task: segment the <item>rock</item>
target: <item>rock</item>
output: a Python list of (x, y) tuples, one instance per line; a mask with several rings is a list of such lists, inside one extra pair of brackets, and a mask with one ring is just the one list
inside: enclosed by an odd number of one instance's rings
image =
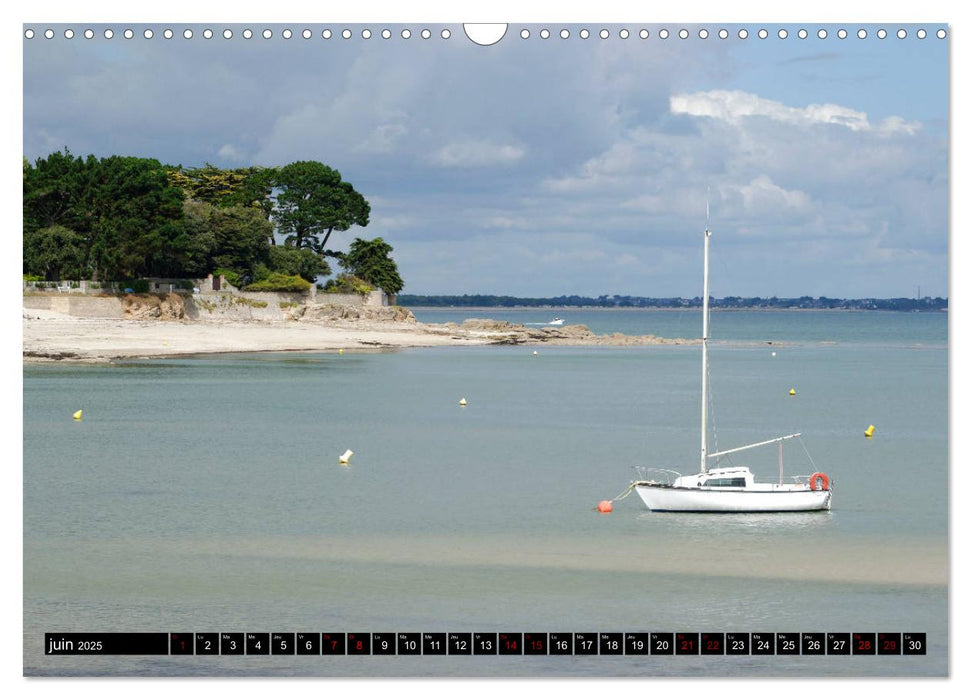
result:
[(184, 300), (179, 294), (169, 293), (160, 303), (160, 317), (164, 320), (181, 320), (185, 318), (185, 305)]
[(121, 300), (125, 318), (133, 320), (146, 320), (150, 319), (167, 320), (182, 320), (185, 316), (185, 303), (181, 296), (170, 292), (164, 297), (151, 294), (126, 294)]
[(329, 304), (307, 304), (299, 318), (304, 321), (355, 321), (398, 322), (415, 324), (418, 322), (411, 311), (403, 307), (394, 306), (382, 307), (352, 306)]
[(693, 344), (701, 341), (693, 340), (659, 338), (653, 335), (631, 336), (620, 333), (605, 335), (595, 335), (587, 326), (580, 324), (553, 327), (547, 326), (529, 327), (491, 319), (466, 319), (461, 325), (446, 324), (450, 329), (482, 335), (487, 334), (495, 337), (494, 342), (498, 344), (538, 344), (542, 343), (558, 345), (606, 345), (619, 346), (665, 344)]

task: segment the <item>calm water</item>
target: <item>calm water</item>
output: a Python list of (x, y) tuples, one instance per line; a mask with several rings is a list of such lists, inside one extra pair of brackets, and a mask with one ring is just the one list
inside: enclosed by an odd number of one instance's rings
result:
[[(711, 314), (713, 338), (740, 341), (841, 342), (888, 344), (922, 344), (945, 345), (947, 341), (947, 314), (942, 312), (911, 313), (860, 311), (714, 310)], [(549, 308), (449, 308), (417, 307), (412, 310), (419, 321), (429, 323), (461, 322), (468, 318), (487, 318), (542, 327), (555, 317), (563, 318), (565, 324), (584, 324), (597, 334), (621, 332), (630, 335), (655, 335), (668, 338), (696, 338), (700, 336), (701, 310)]]
[[(110, 366), (27, 366), (24, 371), (24, 664), (26, 674), (597, 676), (652, 675), (942, 675), (947, 673), (947, 314), (738, 312), (718, 315), (711, 367), (716, 439), (722, 449), (798, 430), (805, 436), (785, 452), (787, 473), (827, 472), (836, 482), (831, 513), (758, 516), (652, 514), (632, 495), (605, 516), (592, 511), (598, 501), (621, 494), (633, 476), (632, 465), (696, 467), (700, 349), (696, 346), (602, 348), (494, 347), (335, 354), (245, 355), (134, 362)], [(43, 632), (98, 631), (578, 632), (627, 631), (927, 632), (926, 657), (214, 657), (44, 657)], [(599, 330), (690, 336), (697, 314), (585, 311), (583, 320), (560, 315)], [(748, 464), (765, 480), (777, 472), (776, 452), (752, 451)], [(352, 466), (338, 467), (337, 456), (350, 447)], [(683, 334), (662, 329), (660, 319), (685, 326)], [(776, 346), (729, 342), (766, 339), (787, 343)], [(874, 440), (861, 435), (869, 423), (877, 426)]]

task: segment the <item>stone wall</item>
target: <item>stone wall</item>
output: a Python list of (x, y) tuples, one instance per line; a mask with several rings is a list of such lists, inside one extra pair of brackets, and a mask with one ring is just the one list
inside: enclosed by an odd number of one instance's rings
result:
[(115, 296), (92, 296), (61, 294), (54, 295), (32, 294), (23, 295), (23, 308), (48, 310), (83, 318), (101, 318), (120, 319), (125, 317), (124, 311), (120, 298)]
[(380, 307), (389, 305), (387, 296), (380, 290), (375, 290), (364, 296), (357, 294), (319, 293), (314, 301), (319, 304), (350, 306)]
[(266, 292), (211, 292), (185, 297), (185, 318), (193, 320), (246, 320), (279, 321), (293, 318), (297, 309), (301, 309), (307, 302), (307, 295), (300, 293)]
[[(266, 292), (203, 292), (196, 294), (164, 294), (170, 305), (184, 303), (184, 317), (175, 313), (175, 317), (189, 320), (240, 321), (248, 320), (269, 321), (289, 320), (303, 317), (307, 305), (380, 310), (387, 307), (387, 296), (378, 290), (365, 297), (355, 294), (320, 294), (316, 296), (302, 293)], [(81, 318), (154, 318), (159, 316), (153, 309), (159, 305), (154, 301), (155, 295), (138, 304), (136, 294), (125, 303), (123, 296), (74, 293), (60, 293), (52, 291), (33, 293), (29, 291), (23, 295), (23, 308), (50, 310)], [(163, 309), (162, 319), (173, 317)]]

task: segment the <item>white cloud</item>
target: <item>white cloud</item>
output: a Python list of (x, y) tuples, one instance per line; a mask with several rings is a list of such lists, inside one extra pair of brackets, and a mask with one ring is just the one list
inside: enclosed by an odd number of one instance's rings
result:
[(777, 185), (766, 175), (759, 175), (746, 185), (736, 186), (735, 190), (741, 195), (746, 211), (755, 214), (775, 211), (781, 213), (795, 211), (807, 211), (811, 204), (810, 197), (804, 192), (797, 190), (787, 190)]
[(408, 127), (401, 123), (392, 123), (388, 124), (382, 124), (375, 126), (371, 132), (357, 148), (357, 150), (368, 153), (381, 154), (393, 152), (398, 144), (400, 139), (408, 133)]
[(470, 139), (471, 140), (454, 141), (442, 147), (431, 156), (430, 162), (441, 167), (481, 167), (511, 165), (519, 161), (527, 153), (523, 147), (510, 144), (498, 144), (486, 141)]
[[(411, 215), (399, 214), (395, 215), (377, 216), (372, 218), (370, 224), (371, 230), (385, 231), (400, 230), (407, 230), (420, 225), (422, 222)], [(372, 212), (375, 208), (372, 201)]]
[(831, 124), (843, 126), (853, 131), (872, 131), (889, 134), (899, 133), (914, 134), (921, 128), (918, 122), (908, 122), (899, 117), (891, 116), (876, 124), (871, 124), (866, 113), (836, 104), (812, 104), (802, 108), (788, 106), (776, 101), (738, 90), (712, 90), (688, 94), (672, 95), (670, 99), (671, 113), (709, 117), (737, 125), (746, 117), (764, 117), (780, 122), (796, 125)]
[(232, 144), (225, 144), (218, 150), (217, 154), (220, 158), (231, 161), (238, 162), (243, 162), (248, 158), (242, 151)]

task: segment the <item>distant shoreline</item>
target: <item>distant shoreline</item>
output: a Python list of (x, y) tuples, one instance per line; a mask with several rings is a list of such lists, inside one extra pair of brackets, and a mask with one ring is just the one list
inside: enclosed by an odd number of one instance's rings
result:
[[(577, 295), (563, 295), (548, 297), (524, 297), (490, 294), (444, 294), (440, 295), (398, 294), (398, 303), (407, 307), (432, 308), (558, 308), (639, 309), (675, 310), (698, 309), (702, 307), (702, 297), (651, 297), (628, 295), (603, 295), (596, 297)], [(932, 311), (947, 310), (949, 299), (945, 297), (840, 298), (823, 296), (771, 297), (729, 295), (722, 297), (709, 297), (709, 307), (714, 310), (859, 310)]]
[[(413, 310), (442, 310), (453, 311), (468, 310), (469, 312), (519, 310), (527, 311), (534, 310), (555, 310), (559, 311), (580, 310), (592, 310), (610, 312), (653, 311), (674, 312), (701, 311), (701, 307), (632, 307), (588, 305), (584, 306), (547, 306), (543, 305), (533, 306), (458, 306), (413, 304), (406, 307)], [(711, 312), (741, 312), (745, 311), (764, 312), (876, 312), (899, 313), (948, 313), (948, 307), (918, 310), (912, 310), (857, 308), (811, 308), (789, 307), (712, 307)]]

